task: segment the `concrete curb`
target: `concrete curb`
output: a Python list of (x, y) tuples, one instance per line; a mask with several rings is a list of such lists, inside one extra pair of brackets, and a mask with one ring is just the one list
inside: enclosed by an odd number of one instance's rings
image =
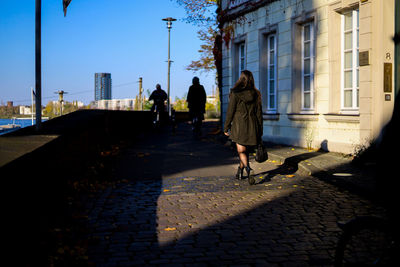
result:
[[(312, 157), (307, 159), (301, 160), (297, 163), (297, 169), (296, 173), (300, 175), (313, 176), (319, 174), (331, 172), (343, 165), (348, 164), (352, 161), (336, 153), (330, 152), (316, 152), (318, 155)], [(285, 149), (270, 149), (268, 153), (269, 153), (269, 159), (274, 160), (283, 164), (286, 160), (292, 156), (297, 156), (303, 154), (304, 149), (300, 148), (296, 148), (297, 151), (302, 150), (302, 152), (298, 154), (290, 154), (290, 157), (284, 155), (290, 153)], [(314, 152), (308, 152), (311, 153), (316, 153)]]
[[(298, 163), (298, 169), (296, 172), (297, 174), (302, 175), (311, 176), (314, 174), (322, 172), (323, 170), (313, 165), (311, 162), (306, 162), (302, 161)], [(283, 164), (287, 158), (277, 153), (274, 153), (273, 151), (268, 153), (269, 155), (269, 159), (277, 161)]]

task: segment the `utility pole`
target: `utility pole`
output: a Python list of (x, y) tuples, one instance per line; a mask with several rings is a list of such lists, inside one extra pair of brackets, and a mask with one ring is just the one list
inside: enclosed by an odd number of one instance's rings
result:
[(138, 98), (139, 104), (139, 110), (141, 110), (142, 112), (143, 108), (143, 103), (142, 94), (143, 90), (142, 85), (142, 77), (139, 77), (139, 100)]
[(63, 101), (64, 103), (63, 96), (65, 94), (66, 94), (68, 93), (63, 91), (63, 90), (59, 90), (61, 91), (54, 92), (59, 95), (60, 112), (60, 116), (64, 115), (63, 114)]
[(35, 7), (35, 93), (36, 115), (36, 130), (39, 131), (42, 125), (41, 120), (42, 105), (41, 102), (41, 65), (41, 0), (36, 0)]

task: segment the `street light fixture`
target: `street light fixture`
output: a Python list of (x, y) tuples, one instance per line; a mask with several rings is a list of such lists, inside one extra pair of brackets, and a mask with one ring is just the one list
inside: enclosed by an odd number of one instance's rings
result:
[(171, 17), (168, 17), (161, 20), (166, 21), (168, 30), (168, 74), (167, 85), (168, 97), (167, 101), (168, 111), (169, 118), (171, 118), (171, 114), (170, 99), (170, 66), (171, 62), (170, 57), (170, 31), (172, 27), (172, 22), (177, 20)]

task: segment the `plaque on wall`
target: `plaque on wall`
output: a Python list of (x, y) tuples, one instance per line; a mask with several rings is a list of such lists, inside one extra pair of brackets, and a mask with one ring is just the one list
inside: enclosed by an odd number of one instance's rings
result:
[(384, 63), (384, 92), (392, 92), (392, 63)]
[(364, 66), (369, 65), (369, 51), (361, 51), (363, 52), (359, 52), (359, 66)]

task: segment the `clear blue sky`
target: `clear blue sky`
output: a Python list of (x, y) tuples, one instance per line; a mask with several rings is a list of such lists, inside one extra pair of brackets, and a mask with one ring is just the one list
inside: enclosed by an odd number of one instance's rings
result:
[[(132, 0), (72, 0), (65, 18), (63, 13), (61, 0), (42, 0), (42, 102), (45, 106), (49, 100), (57, 100), (56, 90), (63, 90), (69, 93), (64, 96), (66, 101), (79, 100), (87, 104), (94, 99), (94, 72), (108, 72), (112, 74), (113, 89), (112, 94), (114, 99), (125, 98), (134, 98), (138, 92), (138, 78), (143, 76), (143, 88), (153, 90), (158, 82), (163, 89), (167, 90), (167, 58), (168, 32), (165, 22), (160, 19), (171, 16), (178, 19), (173, 25), (171, 32), (171, 60), (175, 61), (171, 64), (171, 97), (181, 97), (186, 93), (194, 75), (198, 76), (205, 87), (207, 94), (211, 94), (215, 81), (215, 73), (194, 73), (184, 69), (190, 62), (199, 58), (198, 50), (201, 44), (197, 37), (198, 27), (182, 21), (185, 16), (185, 10), (173, 0), (150, 0), (146, 1)], [(35, 0), (0, 0), (0, 102), (14, 101), (14, 105), (30, 104), (30, 88), (35, 86)]]

